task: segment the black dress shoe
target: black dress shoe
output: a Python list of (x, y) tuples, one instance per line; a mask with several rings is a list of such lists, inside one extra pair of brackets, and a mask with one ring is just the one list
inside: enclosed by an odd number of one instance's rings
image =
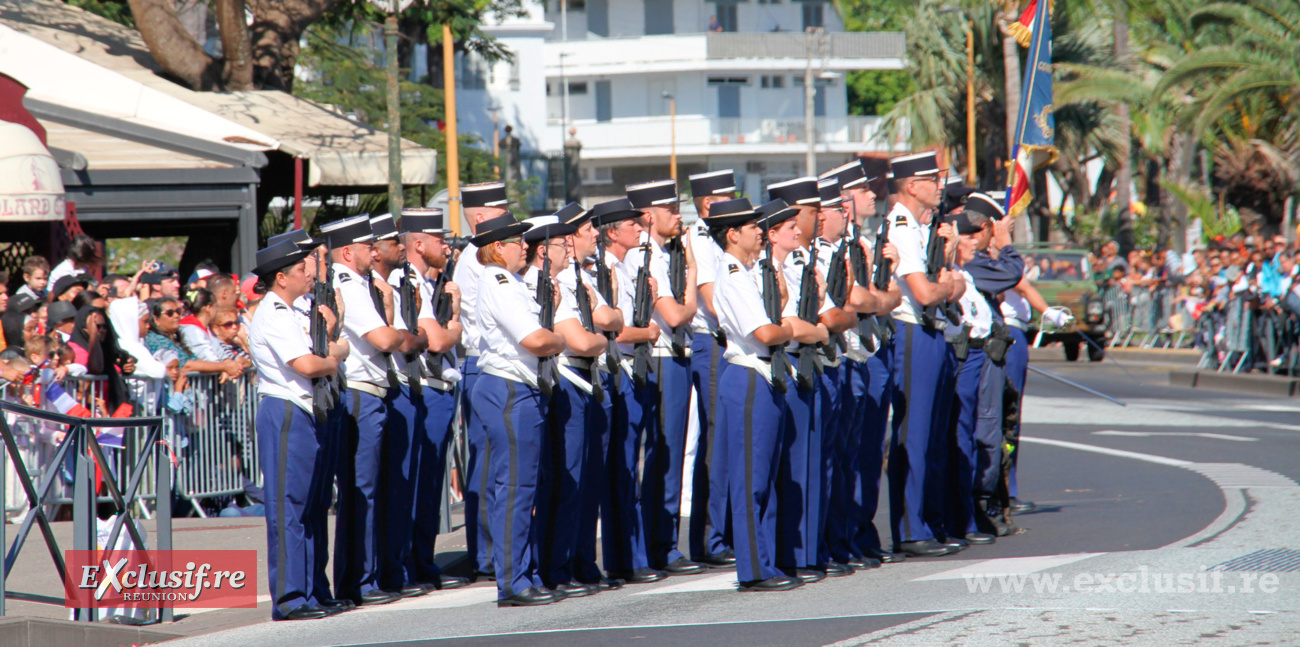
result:
[(663, 580), (668, 576), (666, 572), (649, 568), (639, 568), (632, 571), (612, 571), (608, 574), (611, 578), (624, 580), (627, 584), (640, 584), (651, 583)]
[(895, 552), (887, 552), (877, 548), (868, 548), (865, 552), (865, 557), (869, 559), (875, 559), (882, 563), (898, 563), (906, 561), (906, 554)]
[(958, 551), (954, 548), (946, 545), (932, 539), (917, 541), (903, 542), (896, 545), (896, 550), (905, 555), (915, 557), (937, 557), (951, 554)]
[(432, 590), (447, 590), (461, 588), (468, 586), (471, 582), (468, 578), (443, 574), (440, 574), (437, 581), (420, 583)]
[(820, 570), (807, 568), (799, 568), (797, 569), (784, 569), (783, 571), (788, 577), (795, 578), (806, 584), (819, 582), (827, 578), (826, 573)]
[(473, 571), (469, 579), (470, 581), (475, 583), (482, 582), (496, 582), (496, 576), (494, 572)]
[(386, 592), (395, 594), (402, 598), (408, 598), (419, 597), (428, 594), (432, 589), (420, 584), (410, 584), (398, 590)]
[(597, 587), (601, 592), (621, 589), (625, 585), (625, 581), (621, 579), (610, 578), (606, 577), (602, 577), (597, 581), (579, 581), (583, 584)]
[(557, 588), (548, 588), (541, 588), (540, 590), (548, 592), (555, 598), (555, 601), (562, 601), (570, 597), (566, 592)]
[(681, 557), (676, 560), (668, 564), (663, 570), (670, 576), (685, 575), (692, 575), (704, 572), (705, 568), (703, 565), (692, 561), (685, 557)]
[(303, 604), (292, 610), (281, 619), (286, 620), (307, 620), (324, 618), (334, 614), (329, 611), (314, 604)]
[(843, 562), (841, 562), (858, 570), (878, 568), (881, 566), (881, 560), (870, 557), (862, 556), (854, 556)]
[(552, 592), (534, 587), (530, 587), (524, 591), (513, 596), (503, 599), (497, 601), (497, 607), (534, 606), (538, 606), (550, 604), (558, 601), (558, 599)]
[(944, 545), (954, 548), (956, 553), (968, 548), (970, 544), (966, 540), (953, 536), (937, 536), (935, 540)]
[(995, 536), (991, 534), (980, 532), (969, 532), (965, 535), (964, 539), (971, 544), (983, 545), (995, 543), (996, 539)]
[(387, 592), (380, 589), (376, 589), (352, 600), (360, 606), (373, 606), (391, 603), (401, 598), (401, 594)]
[(735, 553), (728, 555), (729, 550), (718, 553), (710, 554), (701, 559), (695, 560), (698, 563), (712, 569), (719, 569), (734, 568), (736, 565)]
[(741, 582), (738, 590), (742, 592), (754, 592), (785, 591), (797, 588), (805, 584), (801, 578), (782, 575), (778, 575), (764, 580), (745, 582)]
[(1021, 514), (1031, 512), (1036, 510), (1036, 504), (1031, 501), (1024, 501), (1014, 498), (1010, 498), (1010, 509), (1013, 514)]
[(853, 575), (855, 570), (851, 565), (832, 560), (816, 568), (823, 571), (830, 577), (843, 577)]
[(597, 585), (572, 582), (565, 582), (557, 585), (553, 590), (561, 592), (568, 598), (585, 597), (599, 593), (600, 589)]
[(332, 610), (337, 609), (337, 612), (349, 611), (356, 609), (356, 605), (351, 599), (326, 599), (318, 601), (318, 606), (327, 610)]

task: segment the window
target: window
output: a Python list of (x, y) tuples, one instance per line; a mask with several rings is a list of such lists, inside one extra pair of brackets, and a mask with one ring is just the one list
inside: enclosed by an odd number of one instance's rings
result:
[(644, 13), (645, 35), (674, 34), (674, 27), (673, 0), (644, 0)]
[[(509, 89), (512, 91), (516, 91), (520, 90), (520, 67), (517, 57), (516, 60), (510, 63), (509, 80)], [(548, 85), (548, 95), (549, 93), (549, 83)]]
[(607, 122), (611, 121), (612, 117), (611, 81), (598, 81), (595, 83), (596, 95), (596, 118), (598, 122)]
[(825, 3), (820, 1), (814, 1), (810, 0), (804, 2), (802, 7), (803, 19), (803, 25), (805, 29), (809, 27), (824, 27), (824, 11)]
[(581, 177), (584, 184), (613, 184), (612, 167), (604, 166), (591, 167), (583, 164), (580, 168)]
[(578, 95), (586, 95), (588, 92), (588, 86), (587, 82), (569, 82), (569, 96)]
[(721, 118), (737, 118), (741, 116), (740, 112), (741, 110), (740, 91), (741, 85), (737, 84), (722, 84), (717, 86), (718, 98), (718, 116)]
[(485, 90), (487, 80), (491, 73), (490, 67), (480, 56), (472, 53), (463, 53), (456, 56), (456, 84), (458, 89), (473, 90)]
[(709, 77), (706, 83), (710, 86), (727, 85), (747, 85), (749, 81), (748, 77)]
[(734, 32), (738, 31), (737, 6), (736, 2), (725, 2), (719, 1), (716, 6), (716, 15), (719, 24), (723, 32)]
[(781, 89), (785, 87), (785, 77), (780, 75), (763, 75), (761, 78), (761, 87), (767, 89)]
[(757, 0), (758, 5), (759, 4), (780, 4), (780, 0)]

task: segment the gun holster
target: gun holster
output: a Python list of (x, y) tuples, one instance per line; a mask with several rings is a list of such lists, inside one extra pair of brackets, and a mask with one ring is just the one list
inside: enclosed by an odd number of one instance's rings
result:
[(961, 331), (958, 335), (952, 342), (955, 358), (959, 361), (965, 361), (968, 357), (971, 345), (971, 341), (970, 337), (971, 329), (970, 325), (963, 325)]
[(999, 365), (1003, 364), (1010, 346), (1016, 341), (1009, 331), (1008, 327), (1003, 324), (994, 322), (985, 350), (986, 354), (990, 360)]

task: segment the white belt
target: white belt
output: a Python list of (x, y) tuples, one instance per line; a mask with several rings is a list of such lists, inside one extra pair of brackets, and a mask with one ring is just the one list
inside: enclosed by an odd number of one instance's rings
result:
[(477, 347), (473, 348), (468, 348), (468, 346), (465, 350), (465, 355), (468, 357), (480, 357), (480, 352)]
[(915, 325), (919, 325), (920, 323), (918, 319), (910, 314), (902, 313), (894, 313), (890, 315), (897, 321), (898, 321)]
[(843, 356), (851, 361), (859, 363), (864, 363), (872, 356), (862, 351), (855, 349), (851, 349), (844, 351)]
[[(669, 347), (665, 347), (655, 346), (652, 350), (652, 356), (662, 358), (676, 358), (679, 356)], [(681, 357), (692, 357), (692, 349), (689, 345), (684, 348), (684, 355)]]
[(817, 357), (818, 362), (824, 367), (838, 367), (841, 362), (841, 357), (839, 356), (832, 360), (824, 354), (818, 352)]
[(1028, 324), (1022, 321), (1017, 318), (1011, 317), (1013, 318), (1005, 318), (1005, 324), (1009, 326), (1017, 328), (1023, 331), (1027, 331)]
[(485, 374), (494, 376), (503, 379), (524, 383), (533, 388), (537, 388), (537, 380), (535, 375), (522, 378), (518, 375), (489, 366), (481, 367), (481, 371)]
[(772, 368), (769, 360), (765, 361), (756, 355), (748, 354), (726, 358), (729, 365), (739, 366), (753, 370), (761, 376), (769, 385), (772, 384)]
[(370, 383), (353, 380), (347, 380), (347, 388), (355, 390), (372, 395), (376, 397), (382, 398), (386, 397), (387, 392), (387, 388)]
[(692, 326), (691, 328), (693, 333), (697, 334), (706, 335), (714, 335), (716, 331), (707, 327), (699, 326)]
[(572, 370), (573, 365), (566, 363), (562, 357), (557, 367), (558, 372), (562, 377), (589, 395), (593, 393), (593, 387), (591, 383), (580, 376)]

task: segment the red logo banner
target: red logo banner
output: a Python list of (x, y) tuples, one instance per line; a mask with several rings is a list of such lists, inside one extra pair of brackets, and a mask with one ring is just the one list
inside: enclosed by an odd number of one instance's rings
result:
[(206, 550), (142, 551), (138, 550), (80, 551), (66, 550), (65, 606), (71, 608), (255, 608), (257, 604), (257, 552), (253, 550)]

